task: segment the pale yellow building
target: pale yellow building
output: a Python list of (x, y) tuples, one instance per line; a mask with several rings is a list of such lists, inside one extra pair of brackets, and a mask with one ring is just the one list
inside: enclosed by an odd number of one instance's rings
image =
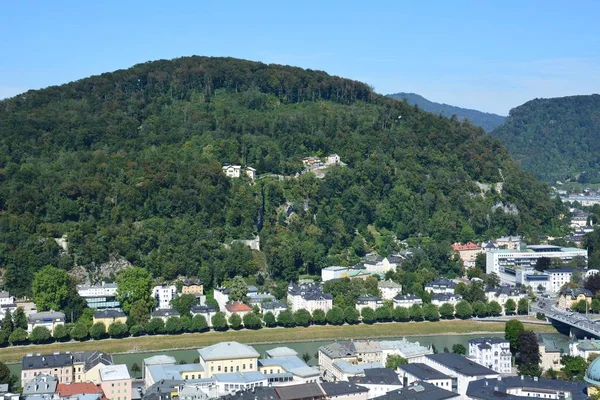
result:
[(94, 351), (96, 352), (88, 352), (74, 353), (73, 362), (73, 382), (91, 382), (95, 384), (100, 384), (100, 377), (99, 373), (100, 369), (113, 364), (113, 360), (111, 355), (105, 353)]
[(569, 288), (561, 291), (558, 301), (558, 307), (564, 309), (569, 309), (575, 306), (580, 301), (586, 301), (590, 306), (593, 298), (593, 296), (590, 290), (579, 288), (573, 289)]
[(197, 281), (187, 281), (187, 280), (183, 282), (182, 290), (182, 294), (192, 294), (196, 296), (202, 296), (204, 293), (203, 282)]
[(123, 312), (115, 310), (101, 310), (103, 311), (98, 311), (94, 313), (93, 320), (93, 324), (100, 322), (104, 323), (107, 329), (112, 323), (116, 322), (120, 322), (125, 324), (127, 320), (127, 316)]
[(561, 370), (563, 368), (562, 361), (562, 354), (559, 348), (554, 341), (541, 335), (538, 335), (538, 340), (540, 356), (540, 367), (542, 371), (546, 371), (550, 369), (557, 371)]
[(236, 342), (222, 342), (217, 344), (199, 349), (199, 360), (204, 372), (204, 378), (211, 378), (214, 374), (225, 373), (258, 371), (257, 363), (259, 354), (253, 347)]

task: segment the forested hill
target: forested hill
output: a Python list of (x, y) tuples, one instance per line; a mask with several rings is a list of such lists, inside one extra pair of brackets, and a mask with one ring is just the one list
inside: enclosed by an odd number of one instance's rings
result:
[[(430, 247), (418, 268), (427, 268), (435, 274), (459, 272), (457, 264), (449, 261), (449, 244), (456, 240), (479, 239), (508, 234), (550, 232), (557, 227), (560, 204), (548, 197), (548, 187), (519, 170), (499, 143), (468, 122), (453, 121), (373, 93), (367, 85), (317, 71), (224, 58), (187, 57), (168, 61), (160, 60), (42, 90), (32, 91), (0, 102), (0, 266), (5, 270), (4, 285), (17, 295), (28, 293), (32, 274), (47, 263), (70, 270), (76, 265), (92, 271), (112, 257), (121, 257), (152, 272), (155, 277), (200, 276), (209, 287), (236, 275), (253, 276), (262, 268), (273, 278), (288, 281), (304, 273), (317, 274), (322, 266), (349, 264), (371, 249), (385, 255), (395, 249), (395, 239), (418, 238), (411, 243)], [(338, 153), (348, 167), (334, 167), (321, 181), (310, 174), (294, 175), (302, 169), (302, 157)], [(291, 177), (282, 181), (262, 177), (253, 185), (246, 179), (228, 179), (221, 171), (222, 162), (256, 167), (258, 174), (281, 174)], [(261, 253), (253, 254), (243, 246), (222, 247), (233, 239), (251, 239), (257, 232), (257, 219), (264, 203), (264, 215), (261, 233)], [(480, 189), (476, 182), (491, 184), (503, 182), (502, 191)], [(62, 251), (53, 239), (68, 235), (68, 252)]]
[(476, 110), (463, 108), (442, 103), (433, 102), (417, 94), (400, 92), (395, 94), (388, 95), (388, 97), (399, 100), (406, 100), (410, 105), (415, 105), (424, 110), (436, 114), (440, 114), (449, 118), (455, 115), (462, 120), (467, 119), (473, 124), (477, 126), (481, 126), (486, 132), (490, 132), (505, 121), (506, 117), (491, 113), (488, 113)]
[(511, 154), (520, 164), (522, 168), (532, 173), (540, 179), (550, 182), (558, 180), (577, 179), (582, 183), (600, 183), (600, 95), (575, 96), (547, 99), (535, 99), (511, 110), (507, 122), (490, 133), (503, 142)]

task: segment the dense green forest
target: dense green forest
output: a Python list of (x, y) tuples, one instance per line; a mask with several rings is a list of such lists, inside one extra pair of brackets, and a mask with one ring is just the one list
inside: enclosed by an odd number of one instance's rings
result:
[(505, 121), (506, 117), (491, 113), (488, 113), (476, 110), (463, 108), (442, 103), (433, 102), (417, 94), (400, 92), (387, 96), (398, 100), (406, 100), (409, 104), (417, 106), (425, 111), (451, 118), (454, 114), (460, 120), (468, 119), (472, 124), (482, 127), (487, 133), (500, 125)]
[[(209, 286), (238, 275), (254, 277), (259, 269), (274, 279), (296, 279), (299, 274), (318, 274), (322, 266), (351, 264), (370, 249), (385, 255), (397, 248), (396, 240), (410, 239), (412, 244), (432, 247), (411, 266), (413, 272), (421, 268), (449, 274), (458, 272), (456, 263), (438, 263), (449, 258), (449, 243), (516, 233), (528, 235), (555, 232), (563, 226), (557, 218), (563, 205), (549, 196), (549, 188), (518, 168), (499, 142), (468, 122), (447, 119), (374, 93), (367, 85), (315, 71), (227, 58), (190, 57), (152, 62), (54, 87), (33, 91), (0, 102), (0, 259), (5, 287), (18, 296), (29, 293), (33, 273), (48, 263), (70, 271), (77, 264), (91, 271), (115, 255), (149, 270), (155, 277), (198, 276)], [(260, 174), (294, 175), (302, 169), (302, 157), (338, 153), (348, 167), (333, 167), (322, 180), (309, 173), (281, 181), (265, 176), (253, 183), (246, 179), (231, 180), (221, 172), (222, 163), (238, 163), (256, 168)], [(260, 232), (262, 252), (258, 255), (242, 245), (222, 246), (234, 239), (249, 239)], [(483, 192), (475, 183), (503, 183), (503, 190)], [(69, 252), (63, 252), (52, 238), (68, 235)], [(519, 214), (505, 212), (503, 205), (514, 205)]]
[(600, 183), (600, 95), (575, 96), (549, 99), (535, 99), (513, 109), (505, 123), (490, 133), (502, 142), (511, 154), (520, 164), (523, 169), (530, 172), (540, 179), (553, 183), (557, 180), (577, 179), (581, 183)]

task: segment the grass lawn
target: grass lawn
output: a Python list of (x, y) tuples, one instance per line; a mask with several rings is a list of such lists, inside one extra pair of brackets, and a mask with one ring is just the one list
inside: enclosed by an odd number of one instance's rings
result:
[[(176, 335), (143, 336), (134, 338), (114, 339), (95, 341), (56, 343), (51, 344), (10, 347), (0, 349), (0, 362), (11, 362), (20, 361), (23, 355), (30, 353), (48, 353), (70, 351), (85, 351), (98, 350), (110, 353), (135, 352), (191, 348), (207, 346), (222, 341), (236, 341), (249, 344), (268, 343), (276, 344), (285, 342), (319, 340), (335, 340), (367, 338), (433, 335), (448, 334), (463, 334), (485, 332), (504, 332), (505, 322), (481, 322), (469, 320), (455, 320), (451, 321), (396, 323), (380, 323), (372, 325), (361, 324), (357, 325), (331, 326), (312, 326), (308, 328), (287, 328), (263, 329), (255, 331), (247, 330), (220, 332), (212, 332)], [(551, 325), (535, 325), (525, 324), (526, 328), (539, 332), (557, 332)]]

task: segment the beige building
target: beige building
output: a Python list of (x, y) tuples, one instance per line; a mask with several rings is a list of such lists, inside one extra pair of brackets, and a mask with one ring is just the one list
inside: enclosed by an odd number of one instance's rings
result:
[(95, 384), (100, 384), (100, 379), (99, 372), (101, 368), (114, 364), (113, 363), (112, 355), (95, 351), (93, 352), (85, 352), (73, 353), (73, 382), (92, 382)]
[(200, 364), (203, 368), (206, 378), (210, 378), (215, 374), (224, 373), (257, 371), (257, 363), (259, 354), (253, 347), (236, 342), (222, 342), (198, 350)]
[(46, 311), (44, 312), (38, 312), (29, 314), (27, 318), (28, 320), (28, 333), (32, 332), (34, 328), (39, 327), (44, 327), (48, 329), (52, 334), (56, 326), (60, 325), (64, 325), (65, 321), (65, 314), (60, 312), (52, 311)]
[(465, 244), (457, 243), (452, 244), (452, 250), (458, 254), (463, 263), (466, 268), (470, 268), (475, 267), (476, 256), (481, 253), (484, 253), (484, 250), (478, 245), (470, 241)]
[(53, 376), (57, 378), (59, 383), (86, 382), (90, 382), (99, 383), (98, 372), (100, 368), (109, 365), (113, 363), (112, 356), (101, 352), (93, 351), (95, 352), (56, 353), (52, 354), (28, 354), (22, 358), (22, 363), (21, 382), (26, 383), (32, 380), (35, 376), (43, 374)]
[(126, 364), (119, 364), (117, 365), (112, 365), (101, 368), (99, 372), (100, 378), (100, 385), (107, 399), (112, 400), (131, 400), (132, 380), (130, 376)]
[(573, 307), (581, 301), (586, 301), (590, 306), (593, 298), (593, 296), (590, 290), (579, 288), (573, 289), (569, 288), (562, 291), (560, 293), (558, 301), (558, 307), (564, 309), (569, 309)]
[(204, 295), (204, 290), (203, 283), (204, 282), (187, 280), (183, 282), (182, 290), (182, 294), (192, 294), (196, 296), (200, 296)]
[(559, 348), (554, 341), (541, 335), (538, 335), (538, 340), (540, 356), (540, 368), (544, 371), (551, 369), (558, 371), (563, 368), (561, 357), (563, 356)]
[(126, 323), (127, 317), (123, 312), (115, 310), (101, 310), (103, 311), (98, 311), (94, 313), (93, 318), (93, 324), (100, 322), (104, 323), (107, 329), (112, 323), (116, 322), (120, 322), (124, 324)]

